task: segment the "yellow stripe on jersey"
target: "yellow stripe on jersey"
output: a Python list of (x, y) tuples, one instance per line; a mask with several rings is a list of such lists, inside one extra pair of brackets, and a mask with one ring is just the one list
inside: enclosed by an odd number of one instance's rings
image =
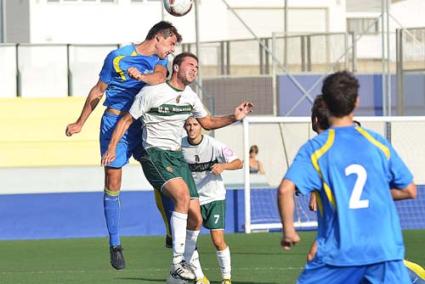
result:
[[(313, 166), (316, 170), (322, 179), (323, 180), (322, 173), (319, 166), (318, 161), (332, 146), (334, 142), (335, 136), (335, 130), (333, 129), (329, 129), (328, 134), (328, 138), (326, 142), (321, 148), (317, 150), (312, 154), (311, 159)], [(328, 185), (323, 181), (323, 186), (324, 186), (325, 193), (330, 203), (336, 208), (335, 199), (332, 192), (332, 191)]]
[(425, 269), (419, 265), (415, 263), (405, 260), (404, 261), (405, 266), (409, 268), (411, 270), (423, 280), (425, 280)]
[(120, 76), (123, 81), (127, 80), (126, 79), (125, 74), (124, 76), (124, 71), (120, 68), (119, 64), (122, 59), (123, 58), (126, 56), (118, 56), (113, 59), (113, 65), (115, 70)]
[(131, 54), (131, 56), (136, 56), (139, 54), (134, 50)]
[(381, 150), (385, 155), (387, 159), (390, 159), (390, 152), (389, 148), (382, 143), (377, 140), (368, 133), (367, 131), (360, 127), (356, 127), (355, 129), (360, 133), (370, 142)]
[(314, 192), (315, 195), (316, 193), (316, 199), (317, 205), (319, 212), (322, 217), (324, 216), (323, 209), (323, 203), (319, 193), (318, 192)]
[(336, 208), (336, 204), (335, 199), (333, 195), (332, 191), (328, 184), (327, 185), (324, 181), (323, 184), (326, 196), (327, 196), (329, 201), (334, 208)]
[(166, 232), (168, 236), (171, 236), (170, 220), (168, 220), (163, 203), (160, 190), (154, 190), (155, 199), (157, 207), (159, 210), (164, 222), (166, 228)]

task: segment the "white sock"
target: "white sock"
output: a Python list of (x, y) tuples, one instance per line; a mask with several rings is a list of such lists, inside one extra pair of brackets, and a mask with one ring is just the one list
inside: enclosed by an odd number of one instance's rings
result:
[(171, 223), (171, 227), (173, 242), (173, 264), (180, 263), (183, 259), (185, 249), (186, 229), (188, 214), (179, 213), (173, 210), (170, 222)]
[(200, 262), (198, 250), (195, 250), (192, 256), (192, 258), (190, 262), (195, 274), (197, 280), (204, 278), (204, 274), (202, 270), (202, 268)]
[(190, 230), (186, 230), (186, 238), (184, 256), (185, 260), (189, 263), (190, 263), (195, 250), (196, 249), (197, 241), (198, 235), (199, 237), (200, 230), (194, 231)]
[(223, 279), (231, 279), (231, 263), (230, 250), (228, 246), (227, 248), (221, 251), (217, 251), (216, 253), (218, 262), (222, 276)]

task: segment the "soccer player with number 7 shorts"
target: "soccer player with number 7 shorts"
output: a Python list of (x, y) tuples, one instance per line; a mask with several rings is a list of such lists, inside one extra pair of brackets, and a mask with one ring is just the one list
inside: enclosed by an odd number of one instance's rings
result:
[[(182, 143), (182, 149), (183, 155), (188, 164), (195, 182), (199, 197), (203, 222), (204, 227), (210, 230), (211, 238), (216, 250), (216, 254), (220, 269), (222, 278), (222, 284), (231, 284), (231, 261), (230, 250), (224, 239), (225, 217), (225, 207), (226, 189), (221, 174), (225, 170), (236, 170), (242, 168), (243, 163), (228, 146), (213, 138), (207, 135), (202, 135), (202, 128), (197, 120), (193, 117), (189, 117), (186, 121), (184, 127), (188, 136), (183, 138)], [(190, 261), (198, 280), (204, 278), (203, 271), (197, 261), (198, 255), (196, 250)], [(199, 234), (200, 227), (197, 231), (190, 231), (190, 234)], [(186, 245), (191, 241), (187, 240)], [(194, 242), (192, 246), (197, 245)], [(204, 284), (202, 281), (198, 283)]]

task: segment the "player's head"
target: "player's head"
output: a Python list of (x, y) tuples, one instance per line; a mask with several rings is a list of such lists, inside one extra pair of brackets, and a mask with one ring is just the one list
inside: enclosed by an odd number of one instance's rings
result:
[(202, 135), (202, 128), (197, 119), (192, 116), (188, 118), (187, 118), (185, 122), (184, 127), (188, 136), (189, 140), (194, 140), (198, 138), (198, 137)]
[(197, 56), (191, 53), (187, 52), (183, 52), (175, 57), (172, 64), (173, 72), (173, 77), (175, 76), (179, 80), (186, 86), (193, 82), (197, 78), (198, 70), (198, 60)]
[(259, 150), (257, 145), (252, 145), (249, 150), (249, 153), (250, 157), (254, 156), (258, 154)]
[(324, 100), (322, 95), (318, 95), (315, 99), (312, 106), (311, 113), (312, 129), (317, 133), (319, 133), (329, 128), (330, 126), (329, 120), (330, 114), (327, 106)]
[(163, 59), (167, 57), (170, 54), (174, 53), (175, 48), (176, 44), (182, 42), (182, 36), (178, 32), (176, 28), (170, 23), (165, 21), (161, 21), (153, 26), (149, 31), (146, 37), (146, 40), (153, 40), (155, 43), (155, 48), (158, 56)]
[(340, 71), (332, 74), (326, 77), (323, 83), (322, 90), (323, 98), (332, 116), (340, 118), (351, 114), (354, 110), (357, 104), (359, 84), (357, 79), (350, 73), (346, 71)]

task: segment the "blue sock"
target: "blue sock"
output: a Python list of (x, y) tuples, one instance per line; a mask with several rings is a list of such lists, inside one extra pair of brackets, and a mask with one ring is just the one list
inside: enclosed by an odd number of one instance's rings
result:
[(109, 242), (110, 246), (116, 246), (120, 245), (119, 227), (120, 211), (119, 191), (116, 192), (105, 189), (104, 196), (104, 213), (107, 227), (109, 234)]

